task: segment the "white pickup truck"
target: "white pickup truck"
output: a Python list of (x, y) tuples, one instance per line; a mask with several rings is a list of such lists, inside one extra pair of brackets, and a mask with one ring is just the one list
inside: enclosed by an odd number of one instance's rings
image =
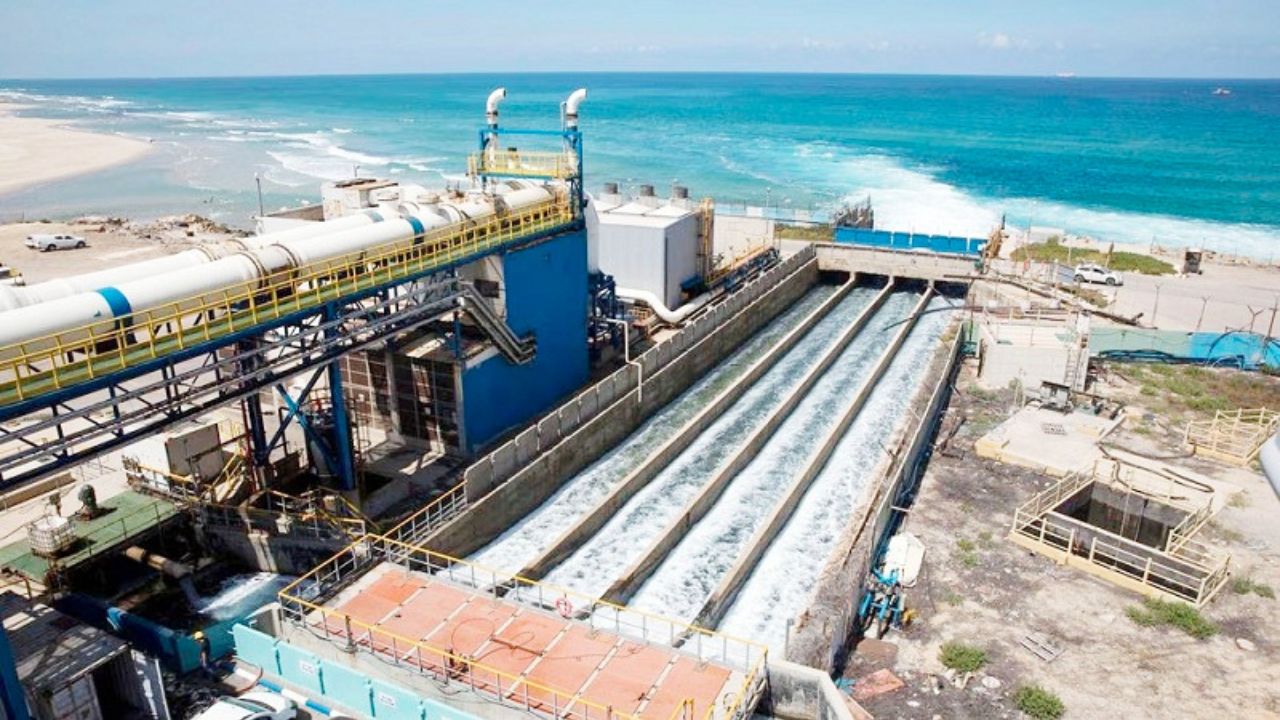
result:
[(45, 252), (61, 249), (82, 248), (86, 246), (86, 242), (83, 237), (66, 234), (38, 234), (27, 236), (25, 243), (27, 247)]

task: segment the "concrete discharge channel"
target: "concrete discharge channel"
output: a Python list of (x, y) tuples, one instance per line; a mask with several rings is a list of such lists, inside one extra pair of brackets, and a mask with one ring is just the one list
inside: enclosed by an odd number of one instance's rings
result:
[(654, 466), (661, 459), (685, 448), (678, 439), (685, 434), (681, 431), (708, 416), (706, 408), (720, 407), (735, 400), (806, 333), (850, 288), (845, 286), (817, 285), (677, 398), (652, 417), (623, 442), (565, 483), (542, 504), (515, 522), (503, 533), (471, 556), (470, 560), (490, 567), (510, 570), (528, 566), (547, 549), (547, 538), (557, 538), (623, 483), (641, 478), (640, 469)]
[[(717, 627), (721, 616), (759, 560), (824, 467), (855, 418), (860, 416), (867, 400), (912, 330), (918, 313), (930, 300), (927, 291), (904, 316), (900, 307), (885, 308), (875, 335), (862, 344), (865, 350), (858, 371), (829, 384), (825, 394), (816, 389), (806, 403), (815, 406), (816, 421), (790, 432), (786, 426), (770, 443), (781, 446), (777, 463), (763, 471), (757, 492), (739, 493), (743, 497), (726, 499), (704, 523), (684, 536), (679, 548), (664, 560), (662, 571), (655, 573), (629, 603), (641, 610), (670, 614), (703, 627)], [(912, 297), (904, 294), (893, 298), (900, 305), (911, 304)], [(734, 485), (735, 490), (754, 479), (747, 474)]]
[[(584, 524), (567, 535), (543, 558), (566, 557), (547, 577), (549, 582), (607, 599), (612, 592), (624, 601), (630, 581), (624, 568), (633, 562), (634, 577), (643, 577), (708, 509), (731, 482), (737, 482), (742, 470), (758, 455), (768, 441), (859, 334), (890, 293), (886, 287), (867, 303), (864, 289), (844, 299), (737, 402), (726, 408), (711, 407), (681, 432), (689, 446), (674, 461), (662, 468), (655, 478), (632, 496), (619, 496), (597, 510), (603, 523), (587, 537)], [(570, 555), (564, 552), (569, 544), (577, 544)]]
[[(729, 384), (691, 416), (681, 405), (700, 401), (710, 394), (702, 381), (667, 410), (689, 419), (661, 445), (643, 428), (578, 478), (568, 481), (559, 493), (515, 527), (472, 557), (492, 567), (512, 568), (501, 559), (515, 556), (525, 561), (518, 575), (546, 580), (617, 603), (716, 627), (781, 532), (793, 524), (796, 512), (893, 363), (934, 294), (931, 288), (921, 295), (898, 294), (890, 284), (868, 298), (865, 287), (851, 299), (852, 283), (846, 283), (797, 321), (796, 307), (760, 332), (752, 342), (768, 340), (781, 322), (795, 325), (739, 375), (719, 367), (705, 380)], [(616, 457), (637, 458), (636, 443), (652, 449), (595, 506), (575, 514), (564, 501), (596, 468)], [(535, 520), (541, 513), (554, 514), (563, 530), (548, 544), (547, 523)], [(526, 560), (540, 543), (542, 552)], [(665, 422), (661, 412), (650, 424)], [(718, 444), (722, 452), (707, 452)]]
[[(846, 437), (856, 435), (874, 444), (866, 428), (890, 433), (900, 420), (901, 408), (871, 414), (867, 406), (889, 376), (907, 393), (924, 378), (903, 385), (899, 380), (910, 364), (900, 351), (911, 342), (925, 349), (931, 342), (916, 339), (918, 317), (935, 300), (932, 287), (911, 293), (891, 282), (876, 289), (850, 281), (813, 287), (619, 443), (561, 485), (539, 505), (469, 555), (473, 561), (506, 574), (545, 580), (607, 601), (712, 627), (758, 603), (738, 599), (761, 592), (759, 567), (767, 559), (776, 566), (774, 546), (783, 538), (794, 551), (797, 529), (821, 527), (824, 534), (832, 533), (830, 511), (817, 524), (806, 517), (832, 486), (834, 457), (848, 452)], [(825, 557), (832, 543), (819, 542), (807, 552)], [(802, 578), (773, 578), (773, 582), (807, 584)], [(848, 501), (850, 482), (843, 482), (840, 493)]]
[(751, 563), (748, 575), (717, 619), (716, 626), (723, 632), (769, 644), (783, 658), (790, 623), (814, 604), (812, 589), (820, 583), (825, 565), (835, 557), (843, 539), (853, 531), (858, 507), (864, 503), (870, 484), (876, 481), (878, 467), (891, 456), (891, 437), (909, 421), (908, 399), (935, 376), (923, 371), (951, 319), (946, 298), (934, 298), (872, 391), (866, 403), (796, 507), (757, 560)]

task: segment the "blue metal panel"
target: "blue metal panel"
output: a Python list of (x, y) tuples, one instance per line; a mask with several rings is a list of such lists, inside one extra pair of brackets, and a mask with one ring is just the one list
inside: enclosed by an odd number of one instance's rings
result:
[(518, 337), (533, 333), (537, 342), (537, 357), (524, 365), (515, 365), (497, 355), (464, 372), (462, 381), (463, 420), (468, 451), (473, 452), (507, 430), (525, 422), (552, 407), (554, 403), (579, 387), (588, 378), (587, 329), (589, 302), (585, 231), (576, 231), (507, 254), (504, 258), (507, 322)]
[(846, 227), (836, 227), (834, 235), (836, 242), (899, 250), (927, 250), (940, 253), (977, 255), (981, 253), (987, 241), (979, 238), (907, 233), (891, 231)]
[(421, 702), (417, 696), (403, 689), (373, 678), (371, 682), (373, 697), (373, 716), (379, 720), (421, 720), (423, 712)]
[(287, 681), (300, 687), (318, 694), (323, 694), (322, 666), (318, 657), (310, 653), (298, 649), (286, 643), (277, 643), (280, 667), (280, 676)]
[(276, 647), (276, 639), (267, 634), (249, 627), (243, 624), (236, 624), (232, 632), (236, 647), (236, 655), (247, 662), (260, 668), (265, 672), (275, 675), (280, 675), (279, 659)]
[(361, 673), (329, 661), (323, 661), (321, 674), (323, 679), (325, 698), (362, 714), (373, 714), (371, 683), (369, 679)]

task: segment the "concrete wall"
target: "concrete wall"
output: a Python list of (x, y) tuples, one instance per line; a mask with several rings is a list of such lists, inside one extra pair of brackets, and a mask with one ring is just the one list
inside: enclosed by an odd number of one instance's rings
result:
[(469, 509), (432, 535), (426, 542), (436, 551), (464, 556), (478, 549), (543, 502), (567, 480), (607, 452), (716, 364), (817, 282), (819, 269), (808, 254), (789, 260), (752, 283), (669, 340), (647, 351), (638, 361), (645, 368), (643, 389), (634, 390), (640, 371), (631, 364), (569, 402), (577, 407), (579, 424), (569, 433), (561, 433), (560, 414), (566, 406), (475, 463), (465, 472)]
[(850, 522), (821, 575), (812, 595), (810, 606), (796, 619), (786, 650), (786, 660), (830, 671), (840, 668), (856, 624), (856, 611), (864, 580), (886, 537), (886, 530), (897, 524), (891, 507), (900, 503), (909, 503), (915, 484), (932, 448), (932, 439), (945, 406), (958, 362), (962, 337), (954, 324), (948, 342), (940, 344), (925, 370), (925, 378), (911, 401), (909, 418), (920, 418), (898, 427), (886, 446), (894, 451), (877, 466), (861, 503), (851, 514)]
[(815, 243), (820, 269), (932, 280), (954, 280), (960, 277), (967, 277), (975, 272), (975, 260), (971, 258), (931, 253), (905, 252), (834, 243)]
[(508, 325), (519, 338), (533, 333), (537, 342), (537, 357), (522, 365), (514, 365), (498, 354), (465, 371), (462, 380), (461, 413), (467, 452), (474, 452), (507, 430), (529, 420), (584, 383), (588, 376), (586, 325), (588, 310), (586, 240), (585, 230), (566, 233), (504, 255), (504, 268)]
[(260, 571), (296, 575), (305, 574), (351, 542), (348, 538), (324, 539), (260, 533), (250, 533), (240, 529), (214, 526), (206, 526), (198, 534), (204, 547), (218, 554), (232, 555), (246, 565)]
[(756, 713), (786, 720), (853, 720), (869, 716), (846, 695), (839, 690), (827, 674), (819, 670), (790, 662), (770, 660), (768, 664), (768, 691)]

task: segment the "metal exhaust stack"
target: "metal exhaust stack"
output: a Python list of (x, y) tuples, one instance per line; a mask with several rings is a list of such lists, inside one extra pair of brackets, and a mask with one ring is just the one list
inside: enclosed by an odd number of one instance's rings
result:
[(506, 96), (506, 91), (504, 87), (499, 87), (491, 92), (488, 97), (486, 103), (486, 122), (490, 128), (494, 129), (498, 128), (499, 106)]
[(562, 105), (563, 124), (566, 129), (576, 129), (578, 125), (579, 111), (580, 104), (587, 98), (587, 88), (579, 88), (571, 93)]

